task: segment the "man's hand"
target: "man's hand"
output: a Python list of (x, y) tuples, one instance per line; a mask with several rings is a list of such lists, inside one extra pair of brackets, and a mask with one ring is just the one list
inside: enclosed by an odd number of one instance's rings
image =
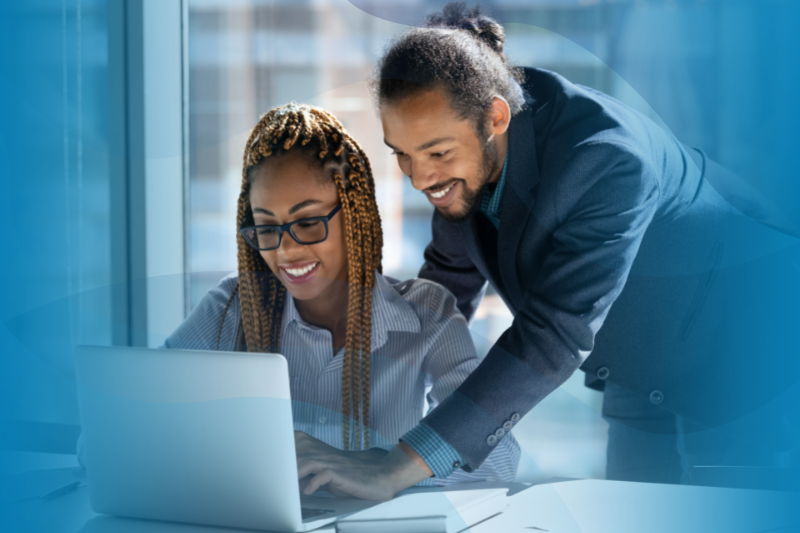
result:
[(371, 500), (383, 501), (391, 499), (396, 492), (413, 485), (431, 476), (432, 472), (412, 448), (403, 442), (390, 452), (377, 448), (361, 451), (348, 452), (336, 449), (301, 432), (295, 432), (298, 464), (298, 474), (301, 490), (307, 495), (319, 490), (325, 490), (339, 497), (354, 497)]

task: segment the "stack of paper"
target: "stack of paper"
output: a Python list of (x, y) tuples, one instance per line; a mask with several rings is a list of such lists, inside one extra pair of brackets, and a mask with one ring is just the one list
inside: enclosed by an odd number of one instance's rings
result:
[(465, 530), (475, 524), (501, 513), (507, 505), (506, 494), (509, 488), (493, 488), (489, 489), (459, 490), (442, 490), (424, 491), (402, 494), (390, 501), (344, 518), (337, 523), (338, 533), (373, 533), (377, 531), (384, 533), (405, 533), (411, 531), (418, 533), (457, 533)]

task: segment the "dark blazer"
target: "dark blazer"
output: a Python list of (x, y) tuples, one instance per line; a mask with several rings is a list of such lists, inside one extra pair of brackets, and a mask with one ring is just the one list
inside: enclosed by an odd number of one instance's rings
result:
[(514, 314), (514, 322), (462, 386), (423, 420), (460, 453), (470, 469), (478, 466), (493, 448), (490, 435), (527, 412), (579, 368), (587, 372), (587, 385), (602, 389), (603, 380), (612, 381), (677, 414), (733, 434), (761, 431), (763, 444), (778, 450), (796, 445), (798, 418), (785, 396), (800, 370), (799, 314), (800, 292), (800, 243), (789, 223), (741, 180), (697, 151), (686, 147), (646, 117), (606, 95), (541, 69), (525, 69), (528, 100), (523, 110), (512, 118), (509, 131), (509, 158), (496, 241), (478, 232), (479, 214), (459, 224), (433, 215), (433, 235), (420, 276), (443, 284), (456, 295), (461, 310), (470, 320), (489, 280)]

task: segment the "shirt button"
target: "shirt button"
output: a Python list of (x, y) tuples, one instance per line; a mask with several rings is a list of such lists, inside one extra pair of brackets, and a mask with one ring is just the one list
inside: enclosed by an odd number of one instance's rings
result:
[(513, 422), (510, 420), (506, 420), (508, 421), (504, 422), (503, 427), (506, 431), (510, 431), (511, 430), (513, 426)]
[(455, 461), (453, 464), (453, 468), (456, 469), (458, 469), (460, 467), (460, 463), (459, 461)]
[(597, 369), (596, 375), (600, 380), (605, 380), (609, 377), (610, 371), (607, 367), (601, 367)]
[(651, 402), (655, 404), (659, 404), (663, 401), (664, 397), (664, 396), (662, 392), (658, 390), (653, 390), (650, 394), (649, 398)]
[(491, 436), (490, 434), (486, 441), (489, 446), (494, 446), (497, 442), (497, 438), (493, 433)]
[(517, 413), (515, 413), (511, 415), (510, 419), (515, 425), (520, 419), (520, 415)]
[(325, 416), (320, 416), (318, 420), (320, 424), (324, 424), (326, 421), (327, 420)]
[(503, 438), (505, 434), (505, 429), (501, 428), (498, 428), (495, 433), (495, 436), (499, 439)]

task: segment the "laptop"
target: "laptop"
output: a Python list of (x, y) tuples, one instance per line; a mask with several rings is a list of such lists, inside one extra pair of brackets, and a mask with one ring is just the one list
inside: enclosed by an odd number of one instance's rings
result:
[(376, 504), (365, 500), (300, 495), (298, 484), (287, 360), (279, 354), (148, 349), (144, 348), (79, 346), (75, 353), (75, 367), (90, 501), (94, 512), (128, 517), (285, 532), (309, 531)]

